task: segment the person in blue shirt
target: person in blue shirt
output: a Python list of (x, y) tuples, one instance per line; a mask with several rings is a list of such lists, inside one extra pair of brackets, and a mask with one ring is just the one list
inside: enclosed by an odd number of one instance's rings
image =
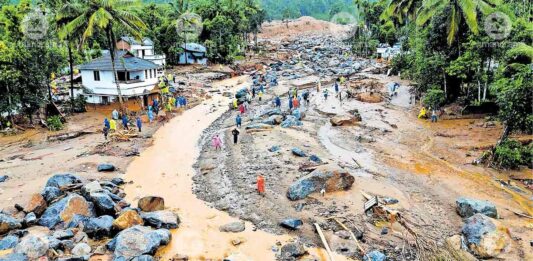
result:
[(110, 129), (110, 123), (107, 117), (106, 119), (105, 117), (104, 122), (104, 126), (105, 128)]
[(138, 128), (138, 131), (141, 132), (142, 126), (142, 122), (140, 117), (137, 117), (136, 120), (136, 124)]
[(129, 130), (128, 123), (129, 120), (126, 114), (123, 114), (122, 118), (122, 122), (124, 129)]
[(237, 127), (241, 127), (242, 125), (242, 119), (240, 115), (238, 114), (236, 118), (236, 123)]
[(289, 97), (288, 102), (289, 106), (289, 110), (293, 111), (292, 110), (293, 106), (293, 102), (291, 98), (292, 97)]
[(279, 96), (276, 96), (275, 101), (275, 103), (276, 107), (280, 108), (281, 106), (281, 100)]

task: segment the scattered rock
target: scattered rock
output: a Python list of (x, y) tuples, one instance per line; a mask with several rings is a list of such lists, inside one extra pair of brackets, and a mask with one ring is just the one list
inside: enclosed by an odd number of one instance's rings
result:
[(488, 201), (482, 200), (473, 199), (461, 197), (455, 201), (457, 206), (456, 210), (461, 217), (467, 218), (472, 216), (475, 214), (480, 213), (493, 218), (497, 218), (497, 210), (495, 205)]
[(309, 158), (310, 161), (320, 164), (324, 162), (319, 158), (319, 157), (315, 155), (311, 155)]
[(267, 150), (271, 151), (269, 152), (276, 152), (280, 150), (281, 149), (280, 146), (273, 146)]
[(9, 235), (0, 240), (0, 251), (3, 250), (14, 248), (18, 243), (19, 242), (19, 238), (17, 236)]
[(88, 244), (84, 243), (80, 243), (76, 245), (75, 245), (71, 252), (72, 254), (73, 255), (77, 257), (84, 257), (90, 255), (91, 251), (91, 247)]
[(6, 214), (0, 213), (0, 235), (4, 234), (14, 229), (22, 228), (20, 227), (22, 226), (20, 221)]
[(399, 203), (399, 200), (398, 200), (394, 198), (388, 197), (383, 197), (385, 198), (381, 198), (381, 199), (385, 205), (390, 205)]
[(15, 253), (23, 254), (27, 256), (30, 260), (35, 260), (45, 255), (49, 248), (49, 244), (45, 238), (39, 237), (33, 235), (29, 235), (21, 240), (21, 241), (15, 248)]
[(281, 222), (280, 225), (285, 228), (293, 230), (297, 230), (299, 227), (303, 225), (303, 221), (301, 219), (297, 219), (291, 218), (290, 219), (286, 219)]
[(93, 217), (94, 215), (91, 205), (83, 197), (76, 194), (71, 194), (66, 197), (48, 207), (44, 213), (39, 221), (39, 224), (46, 227), (51, 228), (62, 222), (66, 223), (71, 221), (75, 214)]
[(118, 218), (113, 222), (113, 226), (118, 230), (122, 230), (138, 225), (143, 225), (144, 221), (142, 217), (140, 216), (136, 210), (127, 210), (120, 214)]
[(86, 184), (82, 186), (81, 190), (81, 194), (88, 198), (90, 194), (90, 193), (97, 192), (101, 192), (104, 190), (98, 181), (93, 181), (91, 182)]
[(150, 212), (155, 211), (164, 210), (164, 200), (162, 197), (152, 196), (142, 197), (138, 202), (138, 208), (142, 210), (144, 212)]
[(113, 217), (106, 215), (94, 218), (95, 217), (88, 217), (80, 215), (75, 215), (66, 227), (71, 228), (82, 228), (83, 230), (89, 237), (97, 239), (104, 237), (110, 236), (112, 232), (113, 222), (114, 221)]
[(351, 236), (349, 232), (345, 230), (341, 230), (334, 233), (334, 234), (340, 238), (345, 239), (350, 239)]
[(116, 170), (114, 169), (116, 169), (114, 165), (107, 163), (102, 163), (104, 164), (100, 164), (97, 166), (97, 170), (100, 172), (112, 172)]
[(108, 193), (102, 192), (91, 192), (89, 196), (92, 202), (94, 203), (96, 211), (98, 215), (115, 215), (116, 211), (116, 205)]
[(76, 176), (72, 174), (66, 173), (68, 174), (57, 174), (53, 176), (49, 179), (48, 180), (45, 186), (46, 187), (54, 187), (59, 188), (70, 185), (81, 183), (81, 180)]
[(171, 258), (171, 261), (188, 261), (189, 259), (190, 258), (186, 255), (182, 254), (177, 254)]
[(121, 178), (114, 178), (110, 181), (114, 184), (118, 186), (121, 185), (125, 184), (124, 180)]
[(148, 227), (139, 226), (135, 226), (122, 231), (108, 243), (108, 249), (114, 251), (115, 258), (124, 258), (126, 260), (148, 254), (148, 255), (153, 254), (160, 246), (168, 244), (170, 240), (170, 231), (163, 229), (153, 230)]
[(159, 229), (159, 228), (172, 229), (178, 228), (180, 221), (178, 216), (174, 213), (170, 211), (166, 210), (161, 210), (163, 211), (157, 211), (145, 213), (141, 213), (142, 218), (146, 224)]
[(240, 237), (238, 238), (232, 239), (231, 241), (232, 245), (237, 246), (245, 242), (246, 240), (244, 238)]
[(478, 259), (473, 256), (473, 255), (466, 251), (468, 249), (466, 245), (462, 236), (460, 235), (455, 235), (446, 239), (446, 243), (449, 248), (455, 250), (455, 254), (459, 255), (458, 256), (457, 258), (458, 260), (471, 261), (477, 261)]
[(23, 208), (26, 213), (28, 213), (32, 212), (39, 216), (45, 211), (47, 207), (47, 203), (43, 196), (41, 194), (37, 193), (32, 195), (30, 199), (27, 203)]
[(299, 179), (292, 184), (290, 186), (287, 192), (287, 197), (291, 200), (297, 200), (305, 198), (312, 193), (317, 192), (324, 188), (326, 192), (331, 192), (335, 191), (346, 190), (350, 188), (356, 179), (348, 173), (324, 168), (322, 169), (317, 169), (305, 176)]
[(56, 187), (52, 187), (48, 186), (49, 187), (45, 187), (41, 193), (41, 194), (48, 204), (49, 203), (50, 203), (56, 199), (64, 195), (63, 191)]
[(289, 243), (282, 246), (281, 251), (281, 259), (284, 260), (301, 257), (302, 256), (306, 254), (307, 252), (304, 248), (300, 243)]
[(510, 243), (510, 237), (508, 233), (508, 229), (502, 226), (496, 220), (479, 213), (467, 218), (462, 229), (462, 232), (465, 237), (467, 246), (477, 257), (486, 258), (497, 257)]
[(6, 175), (0, 175), (0, 183), (5, 182), (9, 177)]
[(23, 222), (26, 227), (28, 227), (36, 224), (37, 222), (37, 217), (34, 212), (29, 212), (24, 218)]
[(0, 256), (0, 261), (27, 261), (29, 260), (27, 256), (23, 254), (17, 253), (11, 253), (4, 256)]
[(279, 125), (283, 121), (283, 117), (280, 115), (273, 115), (262, 121), (263, 124), (274, 125)]
[(237, 233), (242, 232), (245, 230), (245, 226), (244, 222), (236, 221), (238, 222), (235, 222), (229, 223), (219, 227), (219, 230), (222, 232), (226, 232)]
[(273, 128), (272, 125), (261, 123), (254, 123), (247, 125), (245, 128), (246, 130), (253, 131), (268, 130)]
[(74, 233), (71, 229), (68, 229), (64, 230), (58, 230), (53, 233), (53, 237), (59, 240), (64, 240), (69, 239), (74, 237)]
[(363, 257), (363, 261), (385, 261), (386, 259), (386, 255), (379, 251), (375, 250), (372, 251), (368, 253)]
[(305, 152), (302, 150), (298, 148), (292, 148), (292, 150), (291, 150), (293, 155), (300, 157), (305, 157), (307, 156)]
[(113, 259), (114, 258), (110, 255), (102, 254), (94, 254), (96, 255), (92, 255), (89, 259), (89, 261), (112, 261)]
[(335, 116), (330, 119), (330, 124), (331, 122), (332, 126), (353, 126), (357, 124), (357, 123), (361, 121), (360, 119), (355, 117), (356, 116)]

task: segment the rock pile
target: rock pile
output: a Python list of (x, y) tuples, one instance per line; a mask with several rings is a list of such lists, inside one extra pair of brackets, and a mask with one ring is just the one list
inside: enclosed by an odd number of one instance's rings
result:
[(169, 244), (171, 236), (169, 229), (178, 228), (180, 221), (176, 214), (164, 209), (164, 200), (159, 197), (147, 197), (139, 199), (138, 208), (132, 208), (124, 199), (125, 194), (120, 186), (125, 183), (122, 179), (116, 178), (109, 181), (100, 181), (84, 182), (78, 177), (69, 173), (55, 175), (48, 180), (42, 192), (32, 196), (28, 202), (0, 212), (0, 238), (0, 260), (60, 260), (154, 260), (152, 256), (160, 246)]
[(290, 186), (287, 192), (287, 197), (291, 200), (298, 200), (306, 198), (310, 194), (324, 190), (327, 192), (346, 190), (350, 188), (355, 181), (354, 177), (348, 173), (326, 168), (321, 169), (317, 169), (305, 176), (297, 180), (292, 184)]

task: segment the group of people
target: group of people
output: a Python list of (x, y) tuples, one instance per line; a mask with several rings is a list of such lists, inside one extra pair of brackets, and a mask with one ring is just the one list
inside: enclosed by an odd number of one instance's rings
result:
[[(122, 127), (125, 130), (129, 130), (130, 119), (126, 113), (119, 113), (116, 109), (114, 110), (113, 110), (111, 115), (111, 119), (105, 118), (103, 124), (104, 124), (103, 131), (104, 136), (105, 140), (107, 140), (109, 133), (112, 133), (117, 131), (117, 121), (119, 121), (120, 120)], [(141, 116), (137, 116), (135, 120), (135, 126), (137, 127), (138, 131), (138, 132), (142, 132), (142, 121), (140, 117)]]
[(431, 111), (431, 114), (429, 118), (430, 118), (431, 122), (436, 122), (438, 121), (438, 117), (436, 109), (432, 109), (430, 106), (429, 110), (425, 107), (423, 106), (420, 111), (418, 117), (418, 119), (427, 119), (428, 117), (428, 111)]

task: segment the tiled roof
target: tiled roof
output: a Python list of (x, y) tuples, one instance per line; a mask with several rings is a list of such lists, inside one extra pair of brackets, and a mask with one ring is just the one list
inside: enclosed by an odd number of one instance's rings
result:
[[(150, 61), (135, 57), (129, 52), (119, 51), (115, 57), (115, 64), (116, 70), (121, 71), (135, 71), (151, 69), (155, 69), (159, 67), (158, 65)], [(111, 58), (109, 52), (100, 57), (79, 66), (79, 70), (94, 70), (111, 71), (112, 67)]]
[(153, 46), (153, 42), (151, 39), (147, 38), (143, 38), (142, 41), (142, 45), (139, 41), (132, 37), (126, 36), (122, 36), (121, 39), (122, 40), (130, 44), (140, 45), (149, 46)]

